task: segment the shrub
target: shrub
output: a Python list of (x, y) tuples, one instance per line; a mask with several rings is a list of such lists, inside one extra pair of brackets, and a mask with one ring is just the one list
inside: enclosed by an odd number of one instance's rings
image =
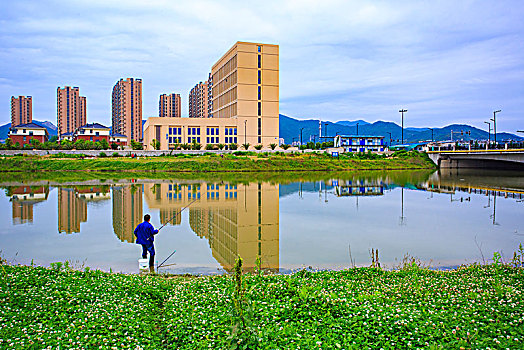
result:
[(199, 150), (203, 147), (202, 146), (201, 144), (196, 142), (197, 141), (193, 141), (191, 145), (191, 149), (195, 150)]
[(99, 155), (99, 157), (103, 158), (108, 156), (107, 155), (105, 152), (100, 152)]
[(284, 150), (286, 150), (291, 147), (291, 146), (287, 144), (284, 144), (279, 147), (282, 148)]
[(241, 145), (243, 146), (242, 147), (246, 150), (248, 150), (250, 145), (249, 143), (245, 143)]
[(134, 141), (136, 140), (131, 140), (131, 146), (133, 150), (143, 150), (143, 144), (140, 142)]
[(119, 146), (119, 145), (115, 143), (111, 143), (111, 149), (113, 150), (117, 150)]
[(113, 154), (112, 152), (112, 157), (120, 157), (120, 154), (118, 152), (114, 152)]
[(235, 143), (230, 143), (228, 147), (229, 147), (230, 150), (236, 150), (238, 149), (238, 145)]
[(108, 141), (105, 139), (103, 139), (99, 141), (99, 144), (102, 150), (103, 148), (104, 150), (109, 149), (110, 146)]
[(261, 150), (263, 147), (263, 145), (259, 144), (257, 145), (256, 145), (253, 147), (257, 150)]
[(206, 150), (213, 150), (214, 148), (215, 147), (211, 144), (207, 144), (205, 147)]
[(220, 150), (224, 149), (225, 145), (221, 143), (219, 143), (218, 146), (219, 150)]
[(277, 144), (273, 143), (272, 143), (269, 145), (272, 150), (276, 150), (275, 149), (277, 146)]

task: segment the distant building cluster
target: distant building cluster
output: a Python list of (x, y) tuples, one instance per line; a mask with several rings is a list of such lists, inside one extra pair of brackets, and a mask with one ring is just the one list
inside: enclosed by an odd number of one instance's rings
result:
[[(142, 94), (142, 79), (134, 78), (123, 78), (116, 82), (112, 91), (112, 110), (111, 127), (95, 123), (87, 124), (87, 100), (85, 96), (81, 96), (79, 87), (66, 86), (57, 88), (57, 113), (58, 141), (86, 140), (95, 142), (104, 140), (124, 146), (128, 146), (133, 142), (143, 142), (145, 149), (159, 148), (165, 150), (180, 148), (182, 144), (197, 143), (202, 147), (218, 147), (222, 143), (226, 149), (234, 144), (257, 145), (267, 148), (272, 144), (279, 144), (279, 45), (237, 42), (213, 66), (207, 80), (197, 83), (189, 92), (189, 118), (183, 118), (181, 111), (182, 106), (180, 94), (175, 93), (159, 95), (159, 116), (148, 118), (143, 129)], [(50, 137), (45, 128), (33, 122), (32, 115), (32, 96), (12, 96), (11, 101), (11, 125), (9, 136), (14, 143), (18, 142), (21, 146), (30, 143), (33, 138), (45, 143)]]

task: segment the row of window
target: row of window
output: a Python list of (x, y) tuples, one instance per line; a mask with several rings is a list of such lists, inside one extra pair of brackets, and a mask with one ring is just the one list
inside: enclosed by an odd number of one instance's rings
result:
[(225, 135), (237, 135), (237, 129), (236, 127), (234, 128), (225, 128)]
[(170, 137), (172, 136), (168, 137), (168, 140), (170, 144), (177, 143), (181, 143), (182, 139), (181, 137)]
[(182, 128), (180, 127), (169, 127), (169, 135), (182, 135)]
[(188, 135), (200, 135), (200, 127), (188, 127)]
[(211, 144), (218, 144), (219, 142), (219, 137), (207, 137), (206, 139), (206, 143)]
[(237, 137), (225, 137), (225, 142), (226, 144), (237, 143)]
[(207, 135), (219, 135), (219, 128), (217, 127), (207, 127)]

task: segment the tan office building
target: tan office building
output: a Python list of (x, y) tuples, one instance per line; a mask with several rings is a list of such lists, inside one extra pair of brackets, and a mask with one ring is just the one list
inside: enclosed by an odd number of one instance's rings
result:
[(75, 132), (76, 129), (86, 124), (86, 97), (80, 96), (78, 87), (65, 86), (64, 88), (57, 87), (57, 117), (58, 135), (59, 139), (62, 134), (71, 133)]
[(129, 145), (131, 140), (138, 141), (142, 141), (142, 79), (128, 78), (126, 79), (121, 79), (114, 85), (112, 95), (112, 133), (125, 134)]
[(208, 82), (200, 82), (191, 89), (189, 96), (189, 118), (209, 118), (209, 109), (208, 105), (209, 99), (209, 91)]
[(149, 150), (153, 149), (150, 142), (154, 139), (160, 141), (160, 149), (165, 150), (173, 149), (178, 147), (177, 143), (190, 143), (194, 140), (201, 144), (204, 149), (207, 144), (227, 144), (234, 143), (241, 144), (248, 143), (252, 146), (260, 144), (266, 149), (273, 143), (278, 145), (279, 139), (279, 49), (278, 45), (237, 42), (232, 48), (213, 65), (210, 80), (212, 84), (212, 118), (150, 118), (146, 121), (144, 135), (144, 144)]
[(13, 127), (22, 124), (27, 124), (32, 123), (32, 96), (20, 96), (16, 97), (12, 96), (11, 99), (11, 127)]
[(176, 117), (181, 118), (181, 99), (180, 94), (164, 94), (160, 95), (159, 102), (159, 117)]

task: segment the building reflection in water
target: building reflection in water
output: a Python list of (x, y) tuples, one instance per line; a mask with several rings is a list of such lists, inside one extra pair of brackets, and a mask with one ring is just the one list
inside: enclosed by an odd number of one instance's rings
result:
[(59, 233), (64, 232), (68, 234), (80, 232), (80, 224), (87, 221), (87, 203), (93, 201), (108, 200), (110, 196), (109, 186), (76, 186), (74, 187), (62, 187), (58, 188), (58, 229)]
[(384, 194), (384, 184), (381, 179), (367, 179), (363, 179), (341, 180), (331, 180), (331, 184), (335, 189), (335, 195), (339, 197), (348, 196), (375, 196)]
[[(191, 228), (199, 238), (207, 239), (213, 256), (224, 269), (228, 271), (232, 270), (237, 256), (242, 256), (244, 263), (244, 270), (250, 270), (254, 268), (256, 259), (260, 257), (263, 269), (277, 271), (279, 267), (279, 185), (265, 183), (260, 185), (256, 183), (235, 185), (226, 183), (166, 183), (162, 184), (146, 185), (144, 193), (149, 208), (158, 208), (160, 212), (160, 220), (162, 224), (166, 223), (184, 207), (196, 200), (189, 208), (189, 222)], [(180, 225), (181, 219), (179, 214), (169, 223), (173, 225)]]
[(135, 227), (142, 222), (143, 212), (143, 185), (132, 184), (134, 185), (130, 185), (112, 186), (112, 215), (113, 227), (115, 235), (123, 242), (133, 243), (135, 239), (133, 232)]
[(12, 203), (12, 221), (14, 225), (29, 223), (33, 223), (33, 206), (38, 203), (47, 200), (49, 192), (49, 188), (46, 186), (38, 186), (34, 187), (28, 186), (19, 186), (17, 187), (9, 187), (7, 190), (7, 195), (9, 196)]

